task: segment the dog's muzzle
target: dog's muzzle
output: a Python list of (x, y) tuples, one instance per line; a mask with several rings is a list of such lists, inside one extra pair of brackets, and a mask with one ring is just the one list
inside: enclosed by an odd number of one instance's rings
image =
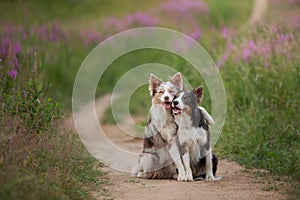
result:
[(179, 103), (177, 103), (179, 102), (175, 100), (174, 102), (173, 100), (172, 107), (172, 112), (174, 115), (178, 115), (182, 113), (182, 109), (181, 109), (177, 107)]
[(171, 106), (171, 102), (165, 101), (167, 102), (162, 102), (163, 105), (166, 110), (170, 110), (172, 105)]

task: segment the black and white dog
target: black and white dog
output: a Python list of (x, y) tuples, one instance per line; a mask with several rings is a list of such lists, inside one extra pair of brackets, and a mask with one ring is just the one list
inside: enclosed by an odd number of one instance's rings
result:
[(181, 91), (177, 93), (175, 98), (172, 104), (172, 112), (175, 118), (175, 121), (178, 127), (177, 133), (180, 149), (182, 155), (181, 159), (184, 167), (185, 175), (184, 180), (188, 181), (192, 181), (194, 177), (199, 177), (203, 176), (207, 180), (214, 180), (214, 176), (216, 172), (218, 160), (212, 153), (210, 145), (210, 138), (209, 125), (214, 123), (213, 120), (203, 107), (198, 106), (199, 102), (201, 102), (203, 95), (203, 86), (198, 87), (190, 92)]

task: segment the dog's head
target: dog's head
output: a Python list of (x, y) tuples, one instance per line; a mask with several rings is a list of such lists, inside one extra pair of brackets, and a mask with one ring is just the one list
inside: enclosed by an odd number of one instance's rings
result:
[(200, 86), (195, 89), (194, 88), (191, 92), (181, 91), (177, 93), (172, 103), (172, 113), (175, 115), (180, 115), (184, 113), (186, 113), (191, 116), (192, 114), (192, 110), (198, 107), (198, 105), (201, 101), (203, 97), (203, 86)]
[(150, 77), (149, 86), (150, 94), (152, 97), (152, 102), (155, 104), (162, 104), (166, 110), (170, 110), (172, 102), (176, 94), (179, 91), (183, 89), (182, 82), (182, 77), (180, 71), (173, 76), (171, 78), (168, 82), (164, 82), (160, 79), (151, 73)]

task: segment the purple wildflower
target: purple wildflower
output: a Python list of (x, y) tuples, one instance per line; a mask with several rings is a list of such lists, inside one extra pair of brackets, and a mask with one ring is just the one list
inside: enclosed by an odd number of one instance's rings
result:
[(250, 50), (247, 48), (243, 50), (242, 55), (243, 61), (246, 63), (248, 63), (248, 60), (250, 56)]
[(195, 40), (199, 40), (201, 36), (201, 31), (199, 27), (197, 26), (193, 32), (189, 35), (191, 37)]
[(18, 60), (18, 58), (16, 56), (13, 58), (14, 64), (15, 67), (19, 67), (20, 66)]
[(229, 57), (229, 52), (225, 52), (225, 54), (223, 54), (222, 58), (218, 60), (217, 65), (220, 69), (228, 59)]
[(294, 28), (299, 28), (300, 26), (300, 19), (299, 21), (300, 18), (299, 17), (295, 17), (293, 20), (293, 24)]
[(252, 51), (255, 52), (257, 49), (255, 42), (252, 40), (250, 40), (248, 44), (248, 48)]
[(118, 18), (113, 17), (110, 17), (106, 18), (103, 22), (104, 30), (108, 30), (109, 31), (113, 29), (113, 30), (117, 30), (119, 31), (124, 30), (124, 25), (122, 21), (117, 19)]
[(137, 13), (134, 15), (134, 19), (137, 24), (143, 26), (154, 26), (157, 22), (157, 20), (152, 18), (150, 15), (141, 13)]
[(83, 34), (86, 36), (84, 36), (86, 40), (85, 43), (86, 46), (88, 46), (93, 43), (97, 43), (100, 42), (100, 34), (96, 33), (98, 32), (92, 32), (93, 31)]
[(5, 38), (4, 38), (0, 45), (0, 55), (2, 58), (6, 58), (8, 56), (10, 44), (11, 42), (9, 38), (7, 37)]
[(201, 11), (205, 13), (209, 12), (208, 11), (208, 6), (204, 3), (202, 1), (186, 0), (170, 0), (161, 5), (161, 7), (163, 10), (171, 12), (184, 13), (191, 11), (192, 9), (194, 10)]
[(281, 34), (276, 42), (276, 44), (278, 44), (285, 43), (287, 40), (287, 36), (283, 34)]
[(17, 54), (21, 51), (21, 46), (19, 42), (15, 42), (13, 45), (13, 49), (12, 47), (13, 51), (14, 52), (12, 53)]
[(39, 27), (37, 31), (38, 33), (40, 38), (45, 41), (47, 40), (48, 30), (48, 29), (47, 25), (43, 25)]
[(229, 36), (228, 29), (227, 27), (223, 27), (222, 30), (221, 35), (222, 33), (222, 37), (225, 39), (228, 39)]
[(15, 81), (17, 76), (17, 71), (18, 70), (14, 69), (8, 72), (8, 76), (14, 79)]

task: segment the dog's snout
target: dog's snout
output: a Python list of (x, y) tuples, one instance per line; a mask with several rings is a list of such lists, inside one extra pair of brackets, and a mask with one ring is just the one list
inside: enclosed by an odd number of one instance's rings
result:
[(173, 105), (175, 106), (178, 105), (178, 101), (173, 101)]
[(165, 96), (164, 98), (167, 102), (169, 100), (169, 96)]

